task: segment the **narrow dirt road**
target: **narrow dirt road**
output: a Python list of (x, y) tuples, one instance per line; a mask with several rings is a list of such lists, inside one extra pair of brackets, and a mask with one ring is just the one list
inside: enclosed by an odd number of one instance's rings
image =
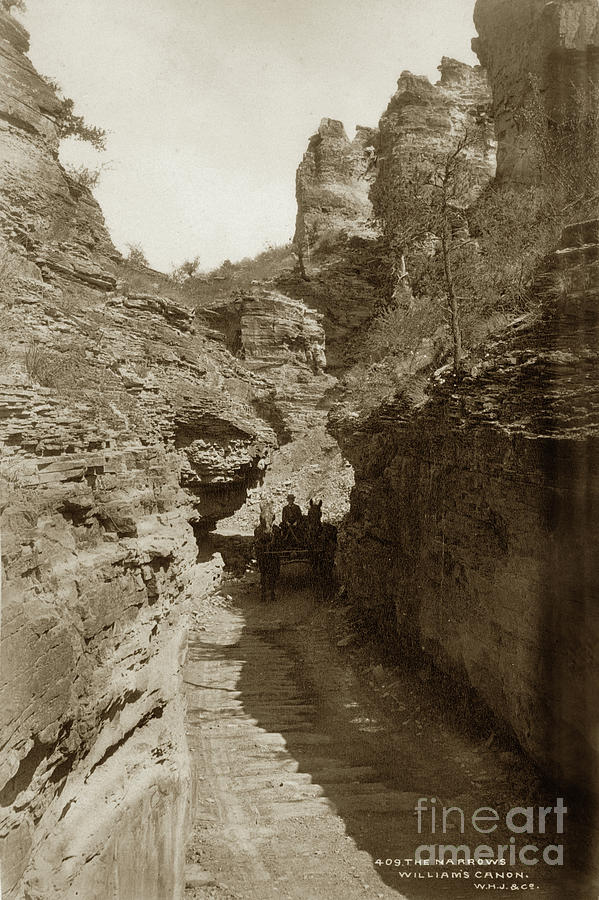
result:
[[(415, 849), (422, 844), (509, 845), (511, 833), (504, 828), (489, 836), (474, 832), (467, 818), (480, 806), (500, 809), (541, 802), (513, 792), (526, 790), (514, 754), (465, 737), (436, 715), (434, 698), (417, 706), (409, 680), (401, 685), (392, 711), (357, 677), (344, 652), (331, 643), (329, 620), (297, 572), (282, 578), (280, 599), (274, 604), (260, 604), (255, 577), (227, 587), (234, 599), (213, 609), (207, 627), (192, 634), (185, 678), (188, 696), (188, 732), (193, 764), (193, 832), (189, 847), (187, 898), (301, 899), (405, 898), (409, 900), (465, 900), (491, 889), (533, 894), (540, 898), (593, 897), (581, 885), (582, 875), (572, 882), (566, 869), (537, 865), (421, 867), (413, 864)], [(464, 834), (455, 813), (445, 834), (432, 834), (430, 815), (419, 834), (414, 809), (419, 797), (429, 798), (429, 805), (461, 807), (467, 816)]]

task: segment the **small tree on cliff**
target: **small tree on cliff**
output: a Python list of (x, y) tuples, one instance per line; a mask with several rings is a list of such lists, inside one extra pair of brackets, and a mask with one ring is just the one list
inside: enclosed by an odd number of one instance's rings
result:
[(144, 250), (139, 243), (127, 243), (128, 252), (125, 258), (126, 261), (137, 267), (149, 267), (149, 263)]
[(471, 304), (475, 299), (472, 290), (471, 268), (476, 268), (472, 251), (474, 242), (470, 236), (466, 211), (466, 205), (471, 196), (475, 181), (471, 158), (472, 152), (479, 144), (482, 136), (479, 131), (466, 130), (455, 140), (455, 146), (431, 175), (430, 230), (439, 237), (446, 302), (451, 325), (454, 368), (456, 372), (461, 371), (463, 356), (463, 344), (461, 314), (461, 307), (464, 303)]
[(462, 313), (464, 306), (471, 307), (477, 302), (476, 273), (480, 265), (478, 248), (468, 229), (467, 209), (476, 193), (479, 177), (477, 162), (488, 140), (485, 127), (474, 126), (465, 129), (455, 137), (449, 149), (406, 167), (405, 174), (400, 167), (374, 199), (391, 259), (395, 283), (392, 296), (395, 303), (410, 306), (415, 295), (428, 299), (450, 326), (454, 369), (458, 373), (462, 367), (464, 351)]
[(76, 115), (74, 111), (74, 102), (71, 98), (65, 97), (59, 84), (54, 79), (44, 78), (45, 82), (55, 92), (60, 103), (60, 107), (55, 117), (60, 138), (65, 139), (71, 137), (88, 143), (99, 151), (104, 151), (106, 147), (106, 131), (98, 126), (89, 125), (82, 116)]

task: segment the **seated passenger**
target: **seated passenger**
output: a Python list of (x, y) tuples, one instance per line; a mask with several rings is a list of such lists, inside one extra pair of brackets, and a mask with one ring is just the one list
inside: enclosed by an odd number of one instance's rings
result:
[(300, 507), (296, 504), (294, 495), (290, 494), (287, 498), (287, 504), (283, 507), (281, 531), (283, 541), (287, 546), (300, 545), (302, 541), (302, 533), (304, 529), (304, 518)]
[(282, 521), (283, 525), (287, 525), (292, 527), (300, 523), (302, 519), (302, 512), (300, 507), (295, 502), (295, 497), (292, 493), (287, 496), (287, 504), (283, 507), (282, 516)]

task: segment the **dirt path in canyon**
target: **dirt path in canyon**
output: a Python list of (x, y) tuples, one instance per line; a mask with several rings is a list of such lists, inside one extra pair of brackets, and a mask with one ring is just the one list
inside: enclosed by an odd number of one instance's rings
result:
[[(498, 745), (493, 736), (474, 739), (441, 712), (434, 688), (408, 672), (395, 679), (391, 698), (360, 673), (356, 655), (337, 647), (331, 633), (337, 611), (318, 603), (300, 571), (290, 567), (282, 579), (276, 604), (260, 604), (256, 575), (227, 585), (231, 599), (212, 606), (207, 623), (192, 634), (185, 676), (188, 699), (188, 732), (193, 768), (192, 836), (189, 844), (186, 900), (203, 898), (265, 900), (272, 898), (404, 898), (408, 900), (465, 899), (496, 889), (547, 898), (590, 897), (576, 862), (572, 879), (565, 868), (519, 865), (486, 869), (512, 874), (511, 878), (476, 877), (484, 867), (419, 868), (410, 863), (419, 844), (465, 844), (469, 846), (509, 844), (510, 833), (503, 829), (485, 837), (469, 828), (468, 817), (479, 807), (507, 808), (556, 800), (534, 795), (529, 773), (517, 752)], [(466, 814), (466, 831), (460, 835), (456, 813), (446, 835), (431, 834), (431, 819), (424, 817), (420, 836), (414, 810), (418, 797), (435, 798), (437, 807), (459, 806)], [(541, 842), (517, 837), (517, 845)]]

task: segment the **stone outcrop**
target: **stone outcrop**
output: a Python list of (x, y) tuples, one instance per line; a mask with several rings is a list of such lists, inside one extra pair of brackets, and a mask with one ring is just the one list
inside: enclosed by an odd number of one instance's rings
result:
[(599, 754), (595, 692), (599, 670), (599, 620), (594, 596), (598, 573), (593, 537), (597, 529), (597, 458), (599, 427), (597, 328), (599, 226), (594, 221), (565, 230), (562, 248), (549, 259), (537, 286), (545, 295), (545, 310), (540, 319), (521, 318), (481, 350), (468, 377), (456, 382), (448, 367), (439, 374), (428, 399), (415, 406), (401, 395), (364, 421), (355, 416), (333, 422), (357, 474), (350, 513), (341, 542), (341, 567), (350, 600), (381, 627), (397, 628), (410, 647), (423, 648), (441, 668), (473, 687), (495, 713), (510, 725), (524, 748), (554, 777), (594, 791), (599, 789)]
[(565, 111), (572, 117), (574, 106), (597, 101), (591, 94), (589, 79), (596, 82), (599, 75), (599, 10), (594, 0), (477, 0), (474, 18), (479, 37), (473, 41), (473, 48), (487, 71), (493, 91), (496, 132), (498, 143), (498, 176), (502, 179), (527, 182), (535, 177), (532, 155), (533, 151), (531, 130), (522, 121), (520, 113), (531, 96), (531, 75), (536, 80), (549, 118), (557, 118)]
[(325, 118), (310, 143), (297, 172), (296, 191), (298, 210), (294, 243), (300, 258), (302, 277), (292, 275), (277, 280), (281, 290), (322, 313), (326, 337), (328, 368), (333, 375), (350, 367), (365, 328), (378, 307), (388, 297), (389, 259), (373, 217), (373, 202), (383, 209), (393, 180), (426, 159), (437, 158), (452, 147), (457, 133), (464, 127), (482, 123), (487, 140), (476, 147), (472, 156), (478, 176), (473, 181), (472, 200), (495, 173), (495, 150), (490, 113), (491, 95), (484, 71), (445, 57), (439, 67), (441, 79), (434, 85), (425, 77), (402, 73), (396, 91), (380, 121), (378, 129), (358, 128), (355, 139), (350, 142), (340, 121)]
[(277, 286), (284, 294), (301, 302), (321, 315), (326, 342), (327, 371), (336, 376), (348, 368), (355, 357), (355, 349), (362, 339), (363, 332), (382, 297), (383, 263), (378, 240), (355, 237), (348, 242), (339, 244), (330, 252), (323, 252), (319, 257), (317, 266), (313, 264), (308, 279), (296, 273), (277, 278)]
[(297, 213), (294, 246), (299, 257), (301, 277), (295, 272), (277, 280), (278, 287), (287, 295), (320, 312), (326, 339), (328, 371), (335, 373), (347, 366), (352, 352), (351, 345), (372, 315), (379, 292), (380, 253), (369, 192), (372, 181), (376, 130), (358, 126), (354, 140), (349, 140), (341, 121), (325, 118), (311, 141), (296, 174)]
[(200, 563), (194, 532), (233, 512), (244, 501), (247, 489), (261, 480), (277, 437), (254, 407), (266, 389), (264, 379), (245, 368), (184, 303), (149, 289), (157, 273), (136, 271), (131, 278), (108, 237), (100, 209), (89, 192), (66, 176), (57, 159), (56, 97), (26, 59), (27, 35), (17, 22), (0, 11), (0, 233), (2, 237), (0, 300), (0, 467), (2, 554), (0, 833), (3, 897), (44, 900), (107, 896), (161, 900), (182, 895), (189, 771), (180, 687), (190, 603), (199, 609), (218, 572), (218, 558)]
[(374, 152), (375, 130), (358, 126), (355, 138), (350, 142), (341, 121), (325, 118), (321, 122), (317, 133), (310, 138), (307, 150), (297, 170), (296, 181), (297, 216), (294, 243), (305, 271), (309, 273), (316, 262), (319, 252), (333, 250), (336, 245), (354, 237), (370, 239), (375, 236), (371, 221), (372, 209), (368, 196), (370, 183), (369, 164)]
[(286, 441), (292, 439), (325, 421), (327, 408), (324, 397), (335, 384), (335, 378), (326, 373), (327, 363), (323, 315), (302, 302), (275, 291), (255, 289), (203, 310), (204, 315), (208, 314), (212, 325), (225, 336), (227, 348), (243, 362), (244, 367), (258, 377), (263, 385), (262, 391), (255, 390), (255, 408), (275, 427), (280, 438)]
[(433, 85), (427, 78), (404, 71), (398, 80), (397, 89), (379, 123), (377, 151), (377, 170), (373, 193), (375, 197), (390, 191), (393, 180), (406, 177), (418, 166), (426, 166), (428, 161), (433, 165), (454, 147), (456, 136), (475, 125), (482, 126), (486, 139), (471, 150), (473, 176), (472, 198), (495, 174), (495, 147), (491, 117), (491, 95), (485, 72), (479, 67), (472, 67), (453, 59), (444, 57), (439, 67), (441, 78)]
[(0, 11), (0, 74), (3, 87), (0, 91), (0, 234), (12, 241), (14, 248), (42, 267), (67, 269), (75, 272), (79, 279), (107, 289), (114, 287), (114, 265), (121, 257), (110, 241), (100, 209), (87, 189), (68, 176), (57, 163), (59, 139), (57, 120), (61, 105), (53, 89), (39, 76), (26, 56), (30, 40), (24, 28), (8, 14)]

